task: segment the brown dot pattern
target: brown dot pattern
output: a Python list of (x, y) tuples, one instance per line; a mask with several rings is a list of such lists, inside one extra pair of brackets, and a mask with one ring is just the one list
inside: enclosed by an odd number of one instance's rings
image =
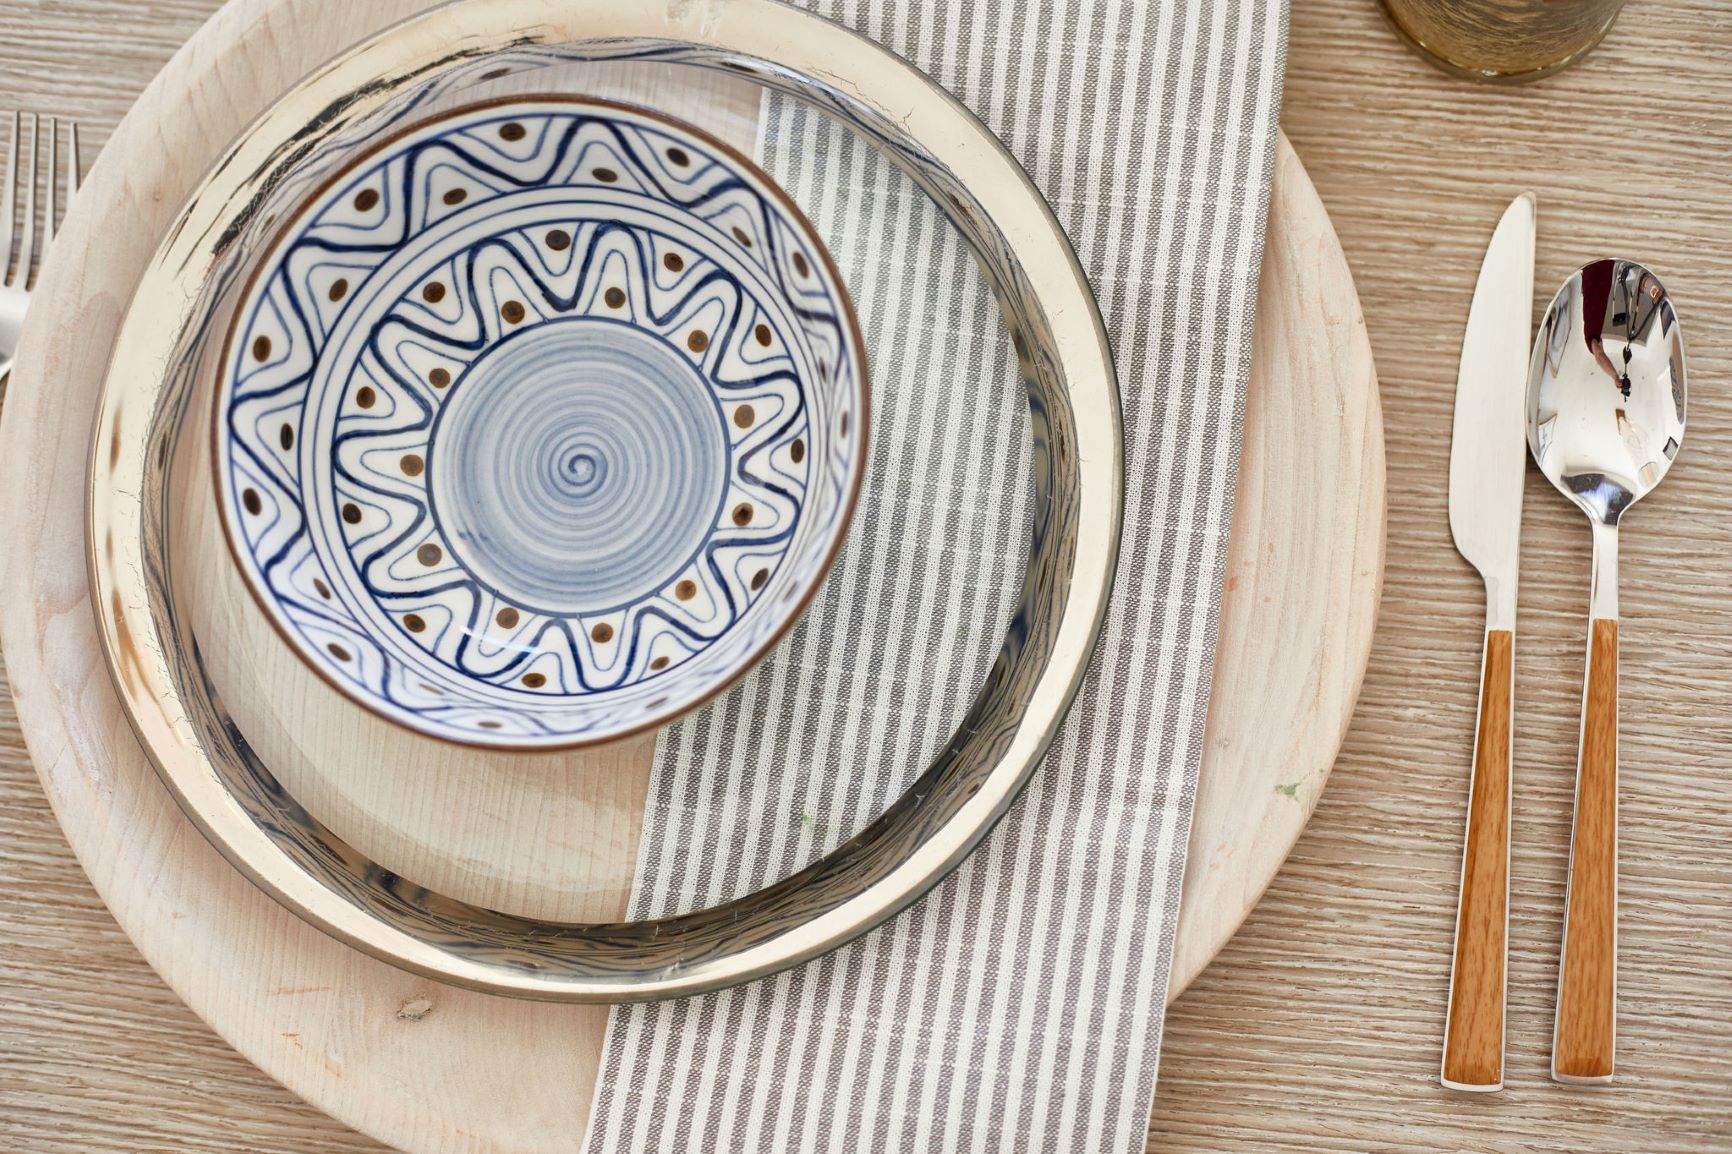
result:
[[(554, 228), (543, 239), (550, 250), (565, 251), (573, 241), (568, 231)], [(421, 564), (433, 567), (444, 558), (440, 547), (429, 542), (416, 551)], [(527, 311), (519, 301), (507, 301), (500, 309), (505, 320), (514, 324), (523, 321)], [(738, 428), (751, 428), (757, 421), (752, 405), (744, 404), (735, 409), (733, 419)], [(379, 204), (379, 192), (365, 188), (353, 201), (358, 210), (367, 211)], [(407, 454), (400, 460), (404, 473), (414, 477), (424, 471), (424, 461), (417, 454)], [(704, 352), (709, 346), (709, 334), (694, 329), (687, 336), (688, 347), (695, 352)], [(737, 526), (749, 525), (755, 513), (750, 502), (735, 507), (731, 517)], [(612, 641), (616, 630), (605, 622), (593, 626), (590, 636), (600, 645)], [(495, 616), (500, 626), (513, 629), (521, 619), (515, 608), (503, 607)], [(423, 299), (436, 304), (445, 297), (446, 287), (437, 281), (423, 286)], [(696, 597), (697, 584), (684, 578), (673, 587), (676, 598), (683, 601)], [(527, 136), (524, 126), (513, 121), (500, 128), (500, 137), (511, 142)], [(760, 346), (769, 347), (775, 338), (768, 324), (756, 324), (752, 333)], [(603, 300), (611, 308), (622, 308), (627, 295), (618, 287), (606, 289)], [(428, 380), (436, 388), (448, 387), (452, 376), (444, 367), (431, 370)], [(811, 275), (811, 266), (803, 254), (796, 252), (790, 257), (794, 270), (801, 278)], [(351, 287), (346, 279), (339, 279), (328, 289), (331, 301), (343, 300)], [(372, 387), (362, 387), (355, 399), (361, 408), (371, 408), (378, 400)], [(402, 620), (406, 630), (423, 633), (427, 622), (418, 614), (407, 614)], [(686, 262), (678, 253), (664, 253), (663, 266), (673, 272), (683, 271)], [(259, 362), (269, 358), (270, 340), (262, 336), (254, 342), (253, 354)], [(350, 502), (342, 507), (342, 518), (352, 525), (362, 520), (359, 507)], [(540, 688), (547, 682), (543, 673), (525, 673), (520, 682), (528, 688)], [(258, 513), (261, 503), (257, 492), (247, 489), (242, 499), (249, 512)], [(442, 198), (448, 206), (461, 203), (468, 197), (465, 189), (451, 189)], [(758, 591), (769, 581), (769, 569), (759, 569), (750, 580), (751, 590)], [(691, 161), (685, 151), (674, 147), (666, 155), (671, 163), (684, 166)], [(795, 439), (789, 450), (795, 464), (804, 460), (804, 440)], [(611, 169), (597, 168), (593, 178), (608, 183), (617, 182), (618, 174)], [(293, 446), (294, 430), (285, 423), (280, 438), (285, 451)], [(744, 229), (734, 225), (732, 235), (742, 246), (751, 247), (751, 239)], [(650, 661), (649, 668), (657, 672), (668, 667), (672, 659), (662, 655)], [(341, 661), (351, 660), (348, 651), (333, 643), (328, 648)], [(321, 580), (313, 581), (322, 597), (332, 596)], [(484, 721), (477, 724), (488, 729), (501, 728), (498, 722)], [(839, 429), (846, 435), (847, 414), (840, 416)]]
[(315, 577), (313, 581), (314, 588), (321, 598), (328, 600), (332, 597), (331, 590), (321, 578)]
[(261, 512), (262, 504), (259, 494), (253, 488), (248, 488), (243, 491), (242, 498), (242, 504), (248, 514), (256, 515)]
[(790, 455), (793, 463), (797, 464), (801, 462), (805, 455), (805, 447), (803, 439), (796, 438), (792, 443), (790, 447)]
[(328, 651), (339, 661), (346, 662), (351, 659), (351, 654), (346, 648), (336, 643), (329, 643), (327, 646)]
[(256, 361), (263, 362), (267, 360), (271, 352), (272, 344), (267, 336), (259, 335), (252, 344), (252, 355)]
[(285, 422), (280, 428), (279, 441), (281, 448), (285, 451), (292, 450), (295, 438), (293, 427)]

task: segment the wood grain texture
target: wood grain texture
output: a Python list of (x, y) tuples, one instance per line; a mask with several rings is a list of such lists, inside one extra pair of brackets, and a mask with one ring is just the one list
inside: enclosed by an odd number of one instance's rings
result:
[(1616, 1004), (1617, 930), (1618, 774), (1618, 620), (1609, 618), (1592, 620), (1583, 707), (1553, 1051), (1553, 1076), (1561, 1081), (1590, 1084), (1609, 1082), (1613, 1076)]
[(1382, 419), (1368, 337), (1344, 255), (1301, 161), (1283, 138), (1277, 152), (1241, 445), (1241, 466), (1223, 586), (1213, 684), (1172, 966), (1171, 997), (1186, 989), (1244, 921), (1287, 857), (1319, 799), (1351, 718), (1337, 703), (1354, 701), (1368, 655), (1383, 574), (1385, 491)]
[[(1480, 260), (1502, 208), (1524, 188), (1538, 194), (1535, 317), (1567, 274), (1588, 260), (1623, 252), (1657, 269), (1686, 322), (1695, 379), (1732, 380), (1732, 10), (1720, 0), (1645, 0), (1631, 5), (1584, 65), (1527, 88), (1483, 88), (1448, 79), (1405, 51), (1372, 0), (1293, 0), (1283, 123), (1328, 207), (1354, 272), (1379, 371), (1390, 472), (1388, 558), (1378, 633), (1357, 714), (1318, 810), (1270, 890), (1224, 952), (1169, 1011), (1150, 1148), (1165, 1151), (1725, 1152), (1732, 1149), (1732, 797), (1732, 623), (1725, 506), (1732, 391), (1706, 387), (1691, 396), (1690, 439), (1665, 483), (1621, 527), (1621, 761), (1618, 1082), (1604, 1092), (1567, 1091), (1548, 1078), (1583, 673), (1590, 542), (1580, 512), (1531, 469), (1525, 496), (1515, 674), (1514, 795), (1506, 1087), (1500, 1095), (1461, 1095), (1437, 1081), (1482, 643), (1483, 584), (1451, 546), (1444, 491), (1460, 344)], [(1639, 92), (1641, 131), (1628, 131), (1631, 93)]]
[(1486, 632), (1470, 787), (1441, 1077), (1454, 1088), (1498, 1089), (1503, 1083), (1511, 777), (1513, 634), (1505, 629)]
[[(1279, 876), (1232, 943), (1170, 1011), (1150, 1149), (1182, 1151), (1712, 1151), (1732, 1148), (1732, 881), (1725, 850), (1732, 828), (1732, 688), (1732, 620), (1721, 504), (1732, 400), (1711, 388), (1692, 398), (1691, 440), (1663, 490), (1643, 504), (1624, 543), (1622, 1053), (1618, 1084), (1605, 1094), (1570, 1094), (1547, 1079), (1582, 678), (1587, 545), (1579, 514), (1535, 474), (1527, 493), (1517, 723), (1508, 1089), (1494, 1097), (1451, 1095), (1436, 1085), (1480, 655), (1479, 578), (1455, 557), (1436, 480), (1445, 470), (1460, 333), (1487, 233), (1510, 196), (1528, 186), (1540, 193), (1539, 282), (1543, 293), (1583, 261), (1621, 247), (1658, 268), (1689, 323), (1693, 370), (1708, 382), (1732, 376), (1732, 74), (1732, 16), (1718, 0), (1645, 0), (1582, 68), (1530, 89), (1484, 90), (1448, 80), (1406, 54), (1369, 0), (1294, 0), (1284, 124), (1321, 191), (1354, 269), (1381, 378), (1391, 487), (1386, 595), (1360, 709), (1317, 813)], [(346, 1154), (382, 1149), (292, 1097), (207, 1030), (146, 965), (106, 912), (67, 847), (26, 757), (9, 701), (0, 707), (0, 1144), (17, 1151), (251, 1151)], [(84, 116), (91, 153), (160, 65), (215, 7), (214, 0), (71, 0), (51, 5), (0, 0), (0, 100)], [(1638, 90), (1647, 132), (1619, 132)], [(1639, 182), (1643, 196), (1607, 193), (1607, 172)]]

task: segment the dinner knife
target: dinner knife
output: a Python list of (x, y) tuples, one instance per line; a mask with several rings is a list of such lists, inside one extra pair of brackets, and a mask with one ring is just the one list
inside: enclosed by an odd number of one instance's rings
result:
[(1479, 699), (1441, 1071), (1443, 1086), (1464, 1091), (1500, 1091), (1503, 1083), (1509, 878), (1513, 688), (1512, 666), (1520, 522), (1526, 460), (1525, 399), (1531, 332), (1536, 200), (1526, 192), (1510, 203), (1496, 228), (1482, 264), (1470, 308), (1459, 367), (1449, 473), (1449, 521), (1456, 548), (1484, 579), (1487, 603)]

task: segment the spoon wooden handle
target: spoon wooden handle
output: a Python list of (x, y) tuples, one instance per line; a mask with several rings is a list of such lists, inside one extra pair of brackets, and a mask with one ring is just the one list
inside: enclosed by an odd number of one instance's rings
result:
[(1595, 1084), (1611, 1082), (1613, 1074), (1616, 989), (1617, 792), (1618, 733), (1617, 660), (1618, 624), (1615, 618), (1597, 618), (1591, 622), (1554, 1040), (1552, 1077), (1560, 1083)]
[(1487, 630), (1485, 642), (1474, 758), (1471, 780), (1441, 1080), (1447, 1088), (1472, 1091), (1494, 1091), (1503, 1088), (1513, 689), (1512, 663), (1513, 633), (1507, 630)]

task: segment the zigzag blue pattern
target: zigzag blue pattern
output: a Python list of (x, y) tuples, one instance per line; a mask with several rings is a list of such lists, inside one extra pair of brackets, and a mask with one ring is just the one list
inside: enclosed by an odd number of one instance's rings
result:
[[(219, 461), (226, 515), (248, 579), (300, 654), (362, 703), (413, 727), (463, 741), (594, 739), (635, 728), (672, 698), (701, 700), (737, 675), (823, 577), (859, 465), (863, 364), (843, 291), (810, 228), (760, 172), (701, 135), (641, 111), (597, 103), (542, 100), (472, 108), (408, 131), (358, 163), (319, 194), (280, 237), (238, 310), (219, 398)], [(707, 521), (673, 563), (663, 534), (627, 524), (624, 538), (589, 535), (571, 518), (544, 519), (546, 541), (449, 517), (472, 502), (440, 446), (470, 427), (485, 445), (528, 443), (548, 434), (544, 406), (501, 433), (493, 381), (508, 349), (631, 346), (644, 364), (676, 358), (710, 396), (715, 412), (679, 434), (717, 440), (727, 475), (685, 480)], [(490, 547), (558, 560), (565, 539), (603, 556), (590, 575), (533, 588), (485, 555)], [(604, 432), (638, 436), (650, 393), (637, 393)], [(587, 451), (526, 473), (539, 485), (554, 468), (607, 469)], [(642, 578), (610, 600), (558, 595), (635, 576)], [(560, 473), (555, 486), (562, 498), (577, 483)]]

